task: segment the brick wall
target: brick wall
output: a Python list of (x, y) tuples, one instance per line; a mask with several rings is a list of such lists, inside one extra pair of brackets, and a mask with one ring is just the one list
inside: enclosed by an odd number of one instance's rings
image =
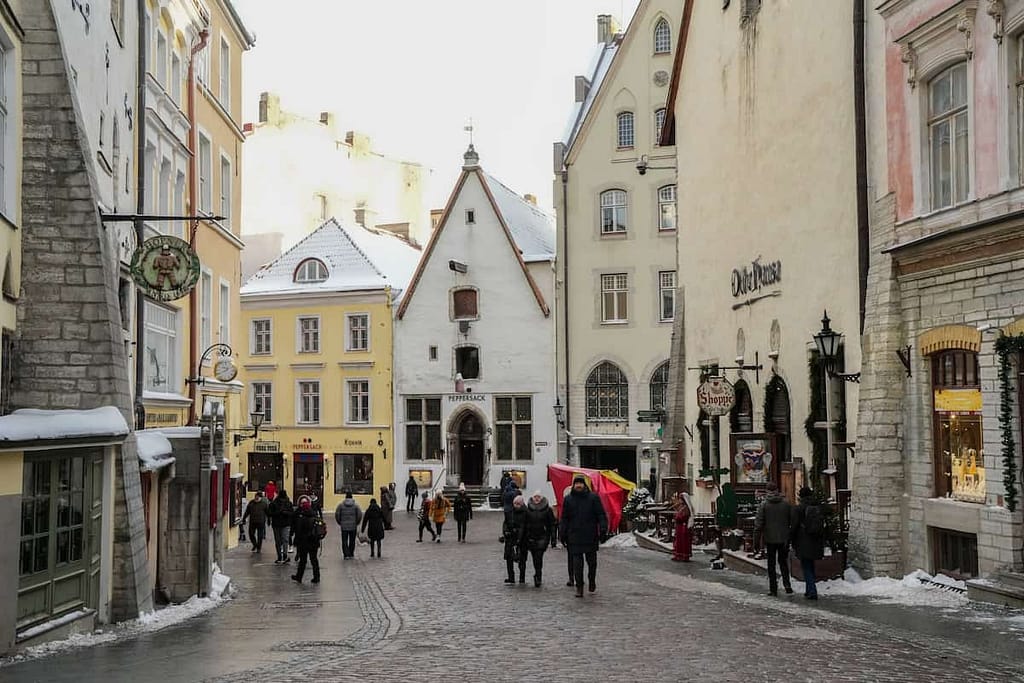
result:
[[(112, 240), (106, 235), (97, 210), (96, 179), (90, 176), (82, 114), (78, 109), (49, 1), (25, 3), (19, 16), (26, 31), (23, 47), (24, 131), (22, 286), (18, 306), (18, 327), (13, 366), (12, 408), (85, 409), (113, 405), (121, 409), (130, 425), (133, 421), (126, 353), (122, 344), (117, 293), (118, 259)], [(129, 618), (152, 607), (148, 589), (144, 515), (134, 437), (125, 443), (116, 465), (115, 529), (112, 616), (115, 620)]]

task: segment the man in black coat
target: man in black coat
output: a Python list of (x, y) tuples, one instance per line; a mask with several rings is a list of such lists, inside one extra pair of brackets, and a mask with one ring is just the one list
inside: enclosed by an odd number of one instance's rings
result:
[(318, 514), (313, 508), (310, 500), (306, 495), (300, 498), (299, 508), (294, 514), (291, 526), (292, 544), (297, 548), (298, 565), (296, 574), (290, 577), (301, 584), (307, 560), (310, 562), (313, 572), (312, 583), (320, 583), (320, 568), (317, 555), (320, 547), (320, 538), (317, 533), (316, 522), (319, 518)]
[(608, 532), (608, 520), (599, 496), (589, 490), (582, 475), (577, 475), (574, 479), (571, 494), (564, 499), (559, 528), (559, 533), (562, 543), (568, 547), (573, 569), (573, 574), (577, 597), (583, 598), (583, 564), (585, 558), (588, 571), (588, 586), (590, 592), (594, 592), (596, 588), (597, 556), (598, 545)]
[(418, 485), (414, 477), (411, 473), (405, 487), (406, 501), (406, 512), (413, 512), (416, 510), (416, 506), (418, 491)]

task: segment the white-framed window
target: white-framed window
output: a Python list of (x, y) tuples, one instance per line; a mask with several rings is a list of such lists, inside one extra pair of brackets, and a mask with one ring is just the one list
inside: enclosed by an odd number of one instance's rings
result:
[(209, 44), (195, 55), (196, 62), (195, 73), (197, 81), (204, 86), (209, 88), (210, 78), (210, 54), (211, 48)]
[(346, 383), (348, 398), (347, 422), (351, 424), (367, 424), (370, 420), (370, 384), (368, 380), (362, 379), (356, 380), (348, 380)]
[(320, 384), (319, 380), (298, 380), (297, 385), (297, 422), (300, 424), (318, 424), (320, 421)]
[(667, 404), (669, 372), (669, 361), (664, 361), (652, 374), (649, 387), (650, 401), (650, 410), (665, 410)]
[(299, 283), (319, 283), (327, 280), (328, 276), (328, 271), (326, 265), (318, 259), (311, 258), (302, 261), (296, 269), (294, 276), (294, 282)]
[(663, 54), (670, 53), (672, 48), (671, 29), (669, 22), (664, 18), (660, 18), (655, 26), (654, 33), (654, 54)]
[(604, 361), (592, 370), (586, 382), (586, 417), (588, 421), (628, 421), (629, 417), (628, 383), (623, 373), (617, 366), (610, 362)]
[(219, 83), (219, 102), (230, 115), (231, 111), (231, 94), (230, 87), (231, 65), (231, 48), (226, 38), (222, 37), (220, 42)]
[(250, 347), (252, 355), (268, 355), (272, 353), (272, 321), (268, 318), (251, 320), (250, 326), (251, 332)]
[(297, 320), (297, 345), (299, 353), (319, 353), (320, 349), (320, 320), (319, 316), (300, 316)]
[(374, 495), (374, 455), (366, 453), (334, 453), (334, 494), (341, 495), (350, 492), (357, 495)]
[(655, 134), (653, 142), (654, 146), (659, 146), (666, 117), (666, 108), (660, 108), (654, 111), (654, 124)]
[(221, 278), (219, 293), (219, 341), (223, 343), (230, 343), (231, 313), (231, 293), (230, 284)]
[(967, 62), (961, 62), (943, 71), (929, 82), (928, 93), (928, 129), (932, 209), (936, 210), (966, 201), (970, 191), (969, 168), (969, 139)]
[(438, 460), (443, 457), (441, 423), (441, 399), (437, 397), (426, 397), (424, 398), (406, 398), (405, 403), (405, 426), (406, 460)]
[(369, 351), (369, 315), (364, 313), (359, 314), (346, 314), (346, 351)]
[(199, 137), (198, 161), (199, 179), (199, 210), (208, 214), (212, 212), (212, 147), (210, 138), (200, 132)]
[(510, 460), (525, 461), (532, 460), (533, 439), (532, 426), (532, 396), (506, 396), (495, 398), (495, 455), (497, 460)]
[(658, 199), (659, 231), (671, 231), (677, 229), (677, 190), (675, 185), (670, 185), (659, 188), (658, 193)]
[(620, 150), (634, 147), (635, 138), (634, 115), (631, 111), (620, 112), (617, 116), (617, 146)]
[(627, 229), (627, 192), (619, 189), (606, 190), (600, 194), (601, 222), (601, 234), (625, 233)]
[(177, 311), (149, 302), (145, 302), (145, 328), (144, 385), (146, 390), (167, 393), (175, 392), (178, 388), (179, 365), (177, 336), (178, 332)]
[(233, 174), (231, 160), (226, 156), (222, 155), (220, 162), (220, 175), (221, 179), (220, 190), (220, 211), (219, 215), (223, 217), (222, 224), (226, 227), (230, 227), (232, 212), (232, 190)]
[(181, 58), (177, 50), (172, 52), (171, 62), (170, 85), (169, 91), (173, 100), (180, 108), (182, 102), (182, 90), (183, 78), (182, 73)]
[(272, 383), (268, 381), (254, 381), (250, 383), (251, 389), (251, 407), (252, 411), (262, 412), (264, 416), (264, 424), (273, 424), (273, 398)]
[(212, 319), (213, 297), (213, 282), (212, 273), (204, 269), (201, 275), (200, 292), (200, 347), (204, 349), (208, 348), (212, 342)]
[(659, 277), (659, 318), (661, 322), (673, 321), (674, 317), (676, 286), (676, 271), (660, 271), (658, 275)]
[(157, 33), (156, 54), (156, 71), (155, 75), (158, 83), (166, 90), (169, 90), (168, 85), (168, 44), (166, 34), (161, 28)]
[(627, 322), (628, 276), (624, 272), (616, 274), (605, 274), (601, 276), (601, 296), (602, 322)]

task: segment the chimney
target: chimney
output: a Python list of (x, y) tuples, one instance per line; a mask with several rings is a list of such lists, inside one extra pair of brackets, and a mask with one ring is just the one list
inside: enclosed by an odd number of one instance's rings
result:
[(369, 136), (365, 134), (350, 130), (345, 133), (345, 143), (349, 145), (354, 153), (362, 155), (368, 155), (371, 150), (371, 140)]
[(597, 16), (598, 38), (598, 42), (606, 45), (610, 44), (615, 35), (615, 22), (610, 14), (602, 14)]
[(555, 142), (553, 145), (553, 168), (555, 175), (561, 174), (564, 168), (566, 145), (562, 142)]
[(324, 112), (320, 112), (319, 118), (319, 122), (323, 125), (330, 126), (333, 118), (330, 112), (322, 111)]
[(354, 208), (355, 222), (364, 228), (369, 229), (374, 229), (377, 227), (376, 216), (376, 212), (365, 207)]
[(537, 199), (535, 195), (527, 193), (523, 195), (524, 200), (533, 206), (537, 206)]
[(574, 82), (575, 98), (575, 103), (581, 103), (586, 100), (591, 84), (585, 76), (577, 75)]
[(436, 229), (444, 213), (444, 209), (431, 209), (430, 212), (431, 230)]
[(260, 96), (259, 107), (259, 114), (258, 119), (259, 123), (268, 123), (272, 125), (278, 124), (281, 118), (280, 99), (278, 95), (264, 91)]

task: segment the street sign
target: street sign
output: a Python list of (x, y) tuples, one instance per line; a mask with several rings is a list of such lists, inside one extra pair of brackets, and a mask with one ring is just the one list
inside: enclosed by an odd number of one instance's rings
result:
[(187, 295), (195, 286), (199, 278), (201, 268), (199, 258), (187, 241), (171, 236), (161, 235), (149, 239), (135, 249), (130, 270), (133, 280), (146, 296), (154, 300), (167, 302), (179, 299)]
[(665, 416), (665, 412), (658, 410), (641, 410), (637, 412), (637, 421), (643, 423), (657, 423), (664, 422)]

